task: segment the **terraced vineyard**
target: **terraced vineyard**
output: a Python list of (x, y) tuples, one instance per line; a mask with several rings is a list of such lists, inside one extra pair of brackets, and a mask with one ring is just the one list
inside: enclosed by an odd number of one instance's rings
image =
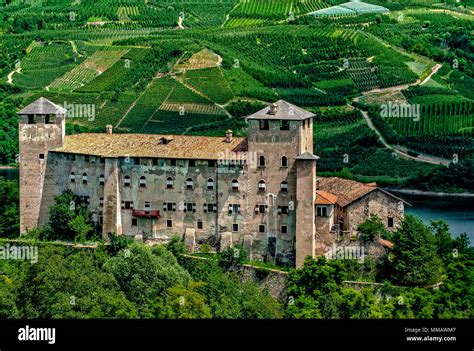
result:
[(94, 79), (95, 77), (100, 75), (110, 67), (116, 63), (120, 58), (128, 52), (128, 50), (98, 50), (89, 58), (73, 69), (51, 83), (49, 87), (51, 90), (64, 91), (71, 91), (83, 86)]
[[(344, 110), (355, 98), (370, 110), (372, 121), (388, 142), (415, 153), (420, 152), (449, 158), (454, 154), (467, 158), (472, 156), (472, 110), (474, 74), (470, 33), (474, 30), (473, 18), (469, 14), (434, 12), (441, 6), (429, 0), (415, 0), (416, 8), (402, 1), (386, 3), (376, 0), (346, 3), (342, 0), (211, 0), (204, 2), (193, 0), (174, 1), (160, 0), (83, 0), (25, 1), (0, 6), (4, 20), (1, 26), (0, 74), (20, 106), (42, 94), (58, 103), (93, 104), (97, 110), (94, 121), (69, 118), (66, 123), (100, 130), (110, 123), (124, 132), (169, 132), (212, 135), (222, 135), (229, 127), (244, 134), (245, 121), (241, 118), (252, 109), (234, 107), (248, 103), (257, 105), (283, 99), (319, 113), (325, 121), (316, 122), (318, 145), (316, 151), (321, 158), (319, 170), (339, 172), (345, 168), (366, 177), (407, 176), (401, 168), (389, 168), (388, 161), (407, 167), (409, 163), (390, 160), (362, 118)], [(421, 120), (381, 118), (374, 110), (387, 102), (421, 105)], [(384, 165), (378, 173), (364, 166), (364, 162), (370, 165), (379, 162)], [(367, 3), (385, 7), (393, 11), (387, 14)], [(349, 165), (341, 161), (341, 153), (350, 155)], [(324, 112), (334, 110), (341, 111), (341, 116)], [(442, 65), (436, 74), (431, 72), (438, 63)]]

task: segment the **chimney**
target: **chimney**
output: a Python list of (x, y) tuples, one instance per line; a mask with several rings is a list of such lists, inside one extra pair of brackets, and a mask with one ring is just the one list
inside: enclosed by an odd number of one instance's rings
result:
[(106, 134), (112, 134), (113, 130), (113, 126), (111, 125), (106, 125)]
[(229, 129), (229, 130), (226, 131), (226, 141), (227, 143), (231, 143), (233, 139), (233, 131)]
[(269, 114), (274, 115), (276, 114), (277, 110), (277, 106), (274, 102), (273, 104), (271, 104), (269, 112)]

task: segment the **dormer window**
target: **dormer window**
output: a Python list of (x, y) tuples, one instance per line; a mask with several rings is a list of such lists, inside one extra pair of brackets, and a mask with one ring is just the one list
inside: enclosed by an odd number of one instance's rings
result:
[(269, 130), (269, 121), (265, 119), (261, 119), (263, 120), (259, 120), (259, 124), (260, 130)]

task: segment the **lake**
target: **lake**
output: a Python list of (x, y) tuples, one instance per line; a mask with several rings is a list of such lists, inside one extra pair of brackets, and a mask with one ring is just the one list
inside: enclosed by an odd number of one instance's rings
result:
[[(406, 213), (412, 214), (421, 218), (424, 223), (429, 224), (431, 220), (437, 220), (441, 219), (445, 221), (449, 224), (452, 235), (457, 236), (465, 231), (468, 235), (473, 246), (474, 244), (474, 202), (472, 199), (445, 197), (446, 198), (415, 195), (395, 194), (399, 197), (411, 204), (413, 206), (405, 206)], [(0, 175), (9, 179), (18, 179), (19, 175), (18, 169), (12, 169), (0, 169)]]
[(413, 195), (398, 194), (396, 195), (413, 205), (405, 207), (405, 213), (413, 214), (421, 218), (424, 223), (429, 224), (431, 220), (437, 220), (441, 219), (449, 224), (451, 233), (456, 236), (464, 232), (468, 234), (471, 244), (474, 245), (474, 202), (472, 198), (446, 197), (436, 197)]

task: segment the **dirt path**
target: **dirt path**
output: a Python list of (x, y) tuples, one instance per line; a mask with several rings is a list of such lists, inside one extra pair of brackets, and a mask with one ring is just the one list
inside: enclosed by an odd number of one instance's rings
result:
[(15, 73), (19, 73), (21, 72), (21, 68), (18, 68), (14, 70), (8, 74), (7, 79), (7, 83), (11, 85), (13, 84), (13, 74)]
[(447, 166), (449, 165), (450, 161), (445, 159), (417, 152), (418, 156), (417, 157), (409, 155), (407, 150), (402, 147), (390, 145), (384, 138), (382, 134), (379, 131), (374, 125), (369, 116), (367, 112), (360, 109), (349, 104), (349, 106), (359, 110), (363, 116), (369, 128), (373, 130), (377, 135), (381, 143), (387, 148), (398, 155), (402, 156), (402, 157), (414, 160), (421, 162), (439, 165), (440, 164)]

